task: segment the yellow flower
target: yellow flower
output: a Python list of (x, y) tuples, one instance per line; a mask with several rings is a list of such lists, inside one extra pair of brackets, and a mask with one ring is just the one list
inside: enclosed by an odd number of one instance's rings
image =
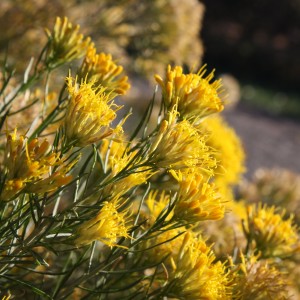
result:
[(225, 209), (221, 196), (215, 188), (213, 184), (205, 182), (202, 175), (193, 173), (189, 173), (183, 174), (179, 172), (176, 176), (179, 183), (179, 190), (174, 210), (174, 216), (176, 220), (192, 223), (207, 220), (217, 220), (223, 218)]
[(200, 237), (196, 238), (188, 232), (187, 232), (181, 245), (180, 251), (178, 253), (174, 258), (174, 262), (175, 270), (169, 273), (169, 282), (166, 288), (166, 297), (175, 297), (179, 299), (200, 300), (198, 299), (213, 300), (221, 299), (219, 300), (231, 299), (228, 285), (229, 281), (224, 266), (221, 262), (215, 262), (215, 257), (213, 253), (210, 249)]
[(91, 39), (89, 37), (85, 38), (82, 34), (79, 34), (80, 25), (74, 27), (71, 22), (69, 22), (66, 16), (62, 21), (60, 17), (57, 17), (53, 31), (51, 32), (47, 29), (45, 29), (49, 40), (49, 45), (47, 58), (46, 65), (51, 68), (54, 68), (64, 63), (69, 62), (75, 59), (80, 58), (85, 54), (88, 48), (91, 43)]
[[(146, 206), (147, 204), (148, 212), (147, 216), (149, 219), (152, 225), (155, 221), (163, 211), (167, 210), (168, 207), (171, 203), (170, 195), (169, 195), (165, 193), (167, 192), (163, 191), (158, 195), (159, 191), (151, 191), (148, 196), (145, 202)], [(166, 221), (170, 219), (173, 214), (172, 210), (167, 217)]]
[(239, 185), (239, 189), (238, 191), (242, 198), (247, 199), (250, 203), (261, 201), (269, 205), (273, 205), (282, 207), (286, 209), (288, 213), (293, 213), (295, 216), (295, 222), (300, 225), (300, 174), (295, 173), (287, 169), (274, 168), (270, 169), (259, 168), (255, 172), (251, 181), (244, 181)]
[(235, 249), (244, 249), (246, 246), (246, 242), (244, 232), (243, 233), (242, 220), (246, 220), (246, 208), (245, 204), (241, 201), (230, 201), (225, 203), (225, 210), (226, 212), (221, 220), (216, 221), (214, 220), (210, 220), (199, 223), (197, 227), (197, 231), (201, 231), (202, 235), (208, 239), (209, 243), (213, 245), (213, 250), (217, 257), (224, 257), (225, 255), (234, 253)]
[(259, 205), (253, 205), (248, 207), (247, 214), (247, 223), (245, 226), (245, 231), (246, 235), (250, 241), (255, 241), (255, 246), (258, 251), (261, 251), (263, 257), (276, 257), (280, 256), (284, 257), (292, 254), (297, 251), (298, 253), (300, 249), (299, 239), (297, 231), (297, 226), (293, 224), (293, 218), (291, 215), (288, 219), (284, 220), (285, 210), (277, 214), (275, 207), (270, 207)]
[(230, 276), (232, 279), (233, 292), (232, 297), (233, 300), (284, 300), (290, 299), (287, 292), (288, 283), (283, 274), (276, 268), (268, 265), (267, 261), (261, 260), (254, 256), (246, 257), (241, 253), (241, 262), (235, 266), (234, 265)]
[(122, 237), (129, 238), (128, 232), (128, 228), (126, 224), (126, 216), (127, 212), (118, 212), (119, 203), (119, 199), (116, 198), (109, 202), (105, 202), (99, 213), (93, 218), (81, 224), (76, 231), (77, 237), (74, 243), (78, 246), (86, 245), (91, 243), (94, 241), (100, 241), (110, 247), (117, 246), (118, 239)]
[(115, 176), (131, 163), (129, 162), (134, 159), (137, 152), (135, 151), (129, 151), (128, 143), (125, 135), (121, 133), (117, 137), (117, 139), (114, 138), (110, 139), (106, 139), (102, 140), (99, 150), (102, 158), (103, 162), (105, 162), (105, 173), (107, 170), (111, 170), (112, 176)]
[(181, 118), (196, 119), (201, 118), (213, 113), (223, 111), (223, 103), (219, 96), (221, 86), (221, 82), (219, 79), (212, 82), (214, 75), (212, 72), (204, 78), (206, 71), (204, 65), (197, 74), (183, 74), (182, 67), (176, 66), (173, 70), (169, 64), (166, 74), (166, 78), (164, 81), (159, 75), (155, 75), (155, 79), (162, 89), (163, 100), (166, 107), (170, 110), (176, 105), (178, 105), (178, 111)]
[(149, 168), (141, 167), (138, 168), (139, 159), (135, 160), (134, 158), (136, 155), (136, 151), (128, 151), (131, 149), (127, 147), (126, 137), (119, 135), (117, 140), (112, 140), (104, 139), (101, 144), (99, 151), (103, 162), (105, 162), (105, 172), (110, 174), (107, 178), (107, 180), (116, 179), (112, 183), (105, 187), (103, 191), (104, 195), (113, 195), (124, 194), (134, 187), (145, 183), (148, 179), (153, 173)]
[(209, 136), (207, 140), (207, 145), (208, 145), (215, 149), (214, 155), (219, 162), (218, 168), (215, 171), (216, 176), (216, 180), (220, 180), (228, 184), (236, 184), (239, 182), (241, 174), (246, 170), (244, 165), (245, 159), (245, 154), (240, 140), (232, 128), (229, 127), (220, 115), (216, 115), (207, 118), (203, 121), (202, 125), (210, 132)]
[[(16, 196), (18, 192), (22, 191), (30, 193), (42, 193), (51, 191), (62, 185), (64, 185), (70, 182), (73, 177), (66, 175), (74, 164), (69, 165), (65, 163), (64, 158), (59, 158), (58, 154), (50, 150), (50, 143), (45, 139), (41, 144), (38, 139), (33, 139), (28, 142), (23, 135), (18, 138), (16, 128), (13, 134), (7, 134), (7, 141), (4, 160), (4, 163), (6, 178), (4, 189), (1, 194), (1, 199), (8, 200)], [(52, 171), (54, 167), (56, 171)]]
[[(141, 185), (147, 182), (150, 176), (151, 178), (152, 173), (150, 170), (143, 168), (139, 168), (129, 173), (125, 173), (112, 183), (105, 187), (103, 191), (103, 195), (108, 195), (112, 196), (117, 195), (123, 195), (128, 192), (133, 188)], [(107, 179), (112, 178), (110, 175)]]
[(81, 147), (97, 142), (106, 137), (110, 136), (114, 133), (122, 131), (121, 125), (114, 129), (110, 127), (111, 122), (116, 118), (116, 111), (121, 108), (115, 104), (110, 93), (106, 93), (104, 88), (93, 88), (94, 82), (90, 82), (82, 81), (78, 87), (76, 80), (73, 85), (74, 79), (70, 76), (66, 78), (68, 90), (70, 95), (70, 99), (64, 121), (64, 130), (68, 143)]
[(123, 66), (117, 65), (112, 59), (112, 55), (103, 53), (96, 54), (96, 50), (94, 46), (90, 46), (87, 52), (79, 72), (79, 79), (85, 79), (94, 81), (96, 85), (100, 85), (106, 88), (108, 92), (112, 92), (118, 94), (125, 94), (130, 87), (127, 76), (122, 75), (123, 70)]
[(168, 120), (163, 120), (157, 135), (154, 139), (150, 148), (149, 161), (159, 168), (176, 169), (174, 170), (196, 167), (212, 175), (213, 173), (213, 169), (216, 168), (216, 161), (212, 154), (213, 149), (206, 145), (206, 136), (201, 133), (196, 127), (186, 120), (176, 122), (177, 111), (175, 109), (169, 113)]

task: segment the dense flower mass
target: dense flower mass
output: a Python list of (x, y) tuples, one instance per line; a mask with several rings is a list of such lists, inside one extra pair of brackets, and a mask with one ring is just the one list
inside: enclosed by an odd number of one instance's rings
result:
[[(110, 54), (99, 53), (89, 39), (79, 34), (79, 26), (75, 26), (66, 19), (57, 18), (54, 30), (46, 30), (49, 38), (37, 61), (32, 59), (20, 83), (16, 82), (10, 69), (5, 64), (0, 79), (0, 129), (6, 126), (5, 134), (0, 134), (0, 294), (4, 298), (53, 299), (121, 299), (239, 300), (285, 300), (300, 289), (298, 261), (300, 256), (299, 231), (294, 222), (293, 215), (272, 206), (276, 195), (276, 203), (282, 205), (297, 199), (298, 189), (290, 188), (277, 193), (282, 184), (261, 184), (262, 196), (271, 193), (264, 204), (249, 206), (249, 199), (235, 198), (234, 189), (243, 171), (244, 152), (236, 135), (219, 116), (211, 115), (223, 109), (221, 82), (213, 79), (214, 73), (206, 74), (204, 65), (197, 74), (184, 74), (181, 66), (168, 67), (165, 79), (154, 77), (163, 90), (159, 108), (155, 94), (134, 129), (124, 132), (123, 125), (135, 111), (135, 107), (121, 117), (116, 114), (121, 107), (115, 103), (129, 88), (128, 78)], [(123, 4), (130, 2), (130, 6), (143, 11), (154, 6), (153, 12), (162, 7), (176, 7), (187, 1), (176, 0), (168, 1), (155, 0), (136, 6), (138, 1), (123, 1), (115, 7), (117, 0), (105, 4), (105, 21), (115, 24), (126, 15)], [(60, 67), (84, 56), (81, 63), (71, 65), (73, 70), (78, 66), (75, 77), (61, 75), (67, 70)], [(152, 33), (160, 28), (150, 12)], [(21, 125), (28, 115), (32, 114), (33, 124)], [(128, 45), (127, 52), (135, 52), (139, 45)], [(289, 294), (287, 276), (292, 283), (293, 292)], [(23, 136), (9, 130), (18, 127)], [(199, 4), (197, 0), (190, 0), (194, 8)], [(137, 27), (127, 28), (133, 34)], [(145, 56), (152, 55), (149, 47)], [(121, 37), (125, 31), (116, 31)], [(284, 182), (285, 176), (276, 179)], [(36, 110), (31, 109), (37, 103)]]
[(174, 108), (169, 114), (167, 120), (163, 120), (160, 126), (159, 131), (152, 144), (150, 151), (150, 161), (159, 167), (178, 170), (180, 169), (196, 167), (205, 172), (210, 173), (216, 167), (217, 163), (215, 159), (212, 155), (213, 150), (206, 144), (206, 136), (188, 121), (187, 120), (177, 121), (177, 112)]
[(206, 220), (217, 220), (223, 218), (225, 209), (224, 205), (222, 202), (222, 198), (217, 189), (212, 185), (205, 182), (203, 176), (198, 174), (192, 173), (183, 175), (181, 172), (177, 177), (179, 183), (179, 187), (178, 198), (175, 205), (174, 212), (174, 216), (176, 219), (190, 223), (193, 223)]
[(110, 127), (111, 122), (116, 118), (116, 112), (120, 107), (113, 102), (113, 97), (110, 93), (106, 93), (106, 89), (102, 87), (98, 88), (93, 87), (95, 82), (80, 81), (82, 82), (78, 85), (76, 80), (70, 76), (67, 79), (67, 85), (70, 97), (64, 122), (64, 130), (68, 143), (78, 146), (84, 146), (101, 140), (121, 130), (120, 126), (115, 129)]
[(194, 237), (187, 233), (183, 241), (180, 249), (178, 253), (174, 258), (174, 262), (175, 270), (170, 274), (169, 285), (167, 288), (167, 295), (170, 297), (177, 297), (180, 299), (187, 299), (196, 300), (200, 299), (217, 300), (230, 299), (230, 290), (227, 286), (229, 281), (224, 267), (221, 262), (214, 263), (215, 258), (209, 247), (206, 246), (205, 242), (198, 238), (195, 239)]
[(7, 201), (14, 198), (20, 191), (28, 193), (42, 193), (51, 191), (70, 182), (73, 177), (67, 174), (71, 167), (71, 165), (68, 166), (64, 160), (59, 157), (58, 153), (53, 152), (47, 139), (40, 143), (37, 138), (28, 141), (25, 136), (18, 136), (16, 130), (12, 133), (7, 135), (7, 141), (3, 163), (5, 176), (6, 174), (4, 189), (1, 194), (1, 199)]
[(96, 50), (94, 46), (90, 46), (83, 61), (82, 65), (79, 72), (79, 78), (82, 79), (94, 80), (96, 85), (101, 85), (106, 88), (107, 92), (112, 92), (118, 94), (125, 94), (130, 87), (128, 81), (128, 77), (122, 74), (123, 70), (123, 66), (117, 65), (112, 59), (112, 55), (103, 53), (96, 54)]
[(216, 150), (214, 153), (214, 155), (219, 162), (219, 166), (215, 171), (216, 178), (221, 180), (228, 184), (237, 184), (242, 174), (245, 170), (244, 164), (245, 160), (245, 155), (243, 147), (241, 142), (234, 130), (230, 128), (223, 118), (219, 115), (215, 115), (205, 119), (202, 124), (210, 133), (208, 135), (207, 144)]
[(291, 255), (295, 251), (299, 252), (300, 250), (299, 237), (297, 231), (297, 226), (293, 224), (293, 218), (291, 217), (285, 220), (284, 217), (285, 211), (280, 212), (276, 212), (275, 207), (270, 207), (259, 205), (253, 205), (248, 207), (248, 211), (247, 224), (245, 229), (249, 239), (255, 241), (257, 250), (262, 251), (264, 257), (281, 256), (283, 257)]
[(128, 238), (128, 227), (126, 224), (126, 216), (127, 212), (119, 212), (118, 208), (120, 205), (117, 199), (114, 199), (109, 202), (105, 202), (99, 213), (93, 218), (81, 224), (77, 229), (77, 233), (78, 237), (75, 241), (76, 245), (80, 246), (92, 243), (94, 241), (100, 241), (105, 244), (111, 247), (116, 246), (119, 238), (123, 237)]
[(196, 119), (204, 117), (210, 114), (222, 111), (224, 107), (219, 95), (221, 88), (221, 81), (219, 80), (212, 81), (214, 76), (213, 72), (205, 77), (204, 76), (206, 72), (205, 67), (202, 67), (197, 74), (183, 74), (183, 70), (181, 67), (177, 66), (173, 68), (169, 65), (166, 74), (166, 79), (164, 80), (158, 75), (154, 76), (156, 80), (161, 87), (164, 103), (170, 109), (176, 105), (178, 105), (178, 112), (182, 118), (187, 118)]
[(241, 177), (245, 170), (245, 154), (240, 140), (233, 129), (229, 127), (223, 118), (219, 115), (213, 115), (204, 119), (200, 125), (203, 130), (208, 131), (208, 138), (206, 142), (208, 146), (212, 147), (215, 151), (212, 154), (218, 162), (218, 165), (214, 173), (214, 181), (226, 199), (226, 200), (230, 200), (234, 199), (232, 188), (235, 185), (240, 181)]

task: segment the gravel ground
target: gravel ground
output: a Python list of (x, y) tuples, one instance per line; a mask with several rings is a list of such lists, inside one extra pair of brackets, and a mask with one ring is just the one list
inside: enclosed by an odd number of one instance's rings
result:
[(246, 178), (252, 176), (255, 170), (260, 167), (267, 168), (272, 168), (276, 167), (288, 169), (295, 172), (300, 173), (300, 120), (293, 120), (268, 116), (251, 109), (248, 109), (241, 103), (233, 109), (224, 113), (225, 118), (230, 125), (234, 128), (242, 140), (247, 156), (247, 169)]

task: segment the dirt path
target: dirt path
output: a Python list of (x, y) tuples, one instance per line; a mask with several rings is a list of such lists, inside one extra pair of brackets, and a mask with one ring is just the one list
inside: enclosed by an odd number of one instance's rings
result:
[(300, 119), (298, 122), (292, 120), (276, 117), (270, 117), (252, 110), (246, 109), (241, 103), (237, 107), (230, 111), (224, 113), (224, 115), (229, 124), (234, 128), (242, 140), (247, 154), (247, 167), (248, 171), (246, 175), (247, 177), (251, 176), (256, 169), (260, 167), (269, 168), (277, 167), (290, 169), (292, 171), (300, 173)]

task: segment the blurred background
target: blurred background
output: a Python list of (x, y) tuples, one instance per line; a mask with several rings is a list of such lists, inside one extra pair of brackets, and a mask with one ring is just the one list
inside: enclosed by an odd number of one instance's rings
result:
[(281, 0), (276, 2), (265, 0), (242, 1), (232, 0), (225, 1), (219, 0), (204, 1), (206, 8), (203, 25), (202, 34), (204, 49), (204, 56), (203, 61), (217, 68), (218, 73), (232, 75), (223, 82), (228, 84), (230, 89), (236, 96), (238, 87), (240, 100), (235, 110), (225, 113), (228, 120), (242, 138), (248, 157), (248, 175), (252, 174), (257, 167), (276, 167), (287, 168), (296, 172), (300, 172), (300, 160), (298, 156), (300, 149), (300, 21), (300, 0)]
[[(266, 110), (269, 114), (279, 114), (300, 119), (300, 113), (299, 99), (300, 69), (300, 0), (277, 1), (275, 6), (270, 0), (255, 0), (245, 3), (234, 0), (225, 1), (215, 0), (213, 1), (204, 1), (206, 8), (202, 34), (205, 47), (205, 53), (204, 60), (217, 66), (219, 71), (232, 73), (239, 80), (242, 87), (243, 99)], [(256, 96), (260, 99), (255, 100)]]
[(225, 117), (241, 137), (248, 158), (247, 163), (248, 172), (245, 176), (251, 176), (258, 167), (271, 168), (275, 167), (286, 168), (300, 173), (300, 160), (298, 156), (300, 147), (300, 0), (281, 0), (276, 2), (269, 0), (256, 0), (245, 2), (234, 0), (202, 0), (155, 0), (151, 1), (143, 0), (51, 0), (0, 0), (0, 61), (6, 60), (16, 69), (16, 74), (22, 75), (31, 56), (36, 56), (47, 39), (42, 28), (53, 26), (56, 16), (67, 16), (72, 22), (80, 24), (83, 33), (92, 37), (98, 50), (112, 54), (118, 63), (124, 65), (132, 84), (132, 89), (126, 100), (138, 113), (142, 112), (153, 91), (154, 84), (153, 74), (158, 73), (162, 75), (168, 63), (183, 65), (188, 70), (196, 70), (205, 62), (209, 71), (215, 68), (217, 76), (222, 76), (227, 95), (228, 108), (224, 112)]

